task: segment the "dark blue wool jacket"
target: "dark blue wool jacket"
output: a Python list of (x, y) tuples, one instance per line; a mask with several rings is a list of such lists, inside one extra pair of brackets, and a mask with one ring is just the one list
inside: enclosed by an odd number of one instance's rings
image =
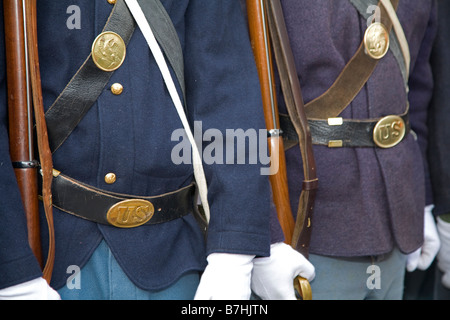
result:
[[(238, 164), (236, 158), (232, 165), (216, 164), (204, 165), (208, 182), (211, 221), (206, 244), (202, 233), (192, 215), (166, 223), (129, 229), (122, 229), (93, 223), (54, 209), (56, 244), (56, 258), (52, 284), (56, 288), (63, 286), (70, 275), (65, 272), (70, 265), (83, 266), (101, 240), (105, 239), (122, 268), (135, 284), (144, 289), (161, 289), (171, 284), (184, 273), (194, 270), (202, 271), (205, 266), (207, 253), (222, 252), (268, 256), (270, 241), (269, 233), (270, 187), (267, 177), (260, 174), (261, 165), (252, 163)], [(124, 63), (114, 74), (96, 102), (63, 145), (53, 154), (54, 168), (88, 185), (117, 193), (137, 195), (158, 195), (179, 189), (193, 182), (193, 171), (191, 163), (176, 165), (172, 159), (172, 151), (179, 142), (171, 140), (173, 131), (183, 128), (155, 62), (140, 30), (136, 28), (128, 47)], [(161, 0), (175, 26), (183, 48), (188, 116), (191, 122), (200, 121), (204, 131), (211, 128), (221, 131), (225, 137), (226, 129), (257, 130), (264, 127), (258, 79), (245, 21), (238, 1), (180, 0)], [(105, 0), (46, 0), (38, 2), (38, 22), (40, 61), (45, 108), (51, 105), (90, 53), (93, 40), (100, 34), (113, 7)], [(8, 154), (4, 44), (1, 36), (0, 49), (0, 215), (2, 222), (0, 229), (0, 289), (40, 276), (40, 270), (28, 247), (22, 206)], [(113, 83), (121, 83), (124, 89), (122, 95), (113, 95), (110, 88)], [(114, 184), (105, 184), (104, 176), (112, 171), (118, 177)], [(80, 20), (76, 22), (75, 11), (67, 9), (71, 6), (79, 7)], [(47, 238), (43, 227), (44, 254), (46, 248)], [(79, 28), (68, 28), (79, 23)]]

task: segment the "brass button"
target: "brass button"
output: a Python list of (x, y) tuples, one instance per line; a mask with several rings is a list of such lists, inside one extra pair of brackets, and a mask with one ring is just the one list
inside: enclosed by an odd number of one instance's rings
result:
[(107, 184), (111, 184), (115, 183), (116, 179), (116, 175), (113, 173), (109, 173), (105, 175), (105, 181)]
[(378, 60), (385, 56), (389, 49), (389, 34), (384, 25), (380, 23), (372, 23), (367, 29), (365, 33), (364, 40), (365, 50), (368, 55), (374, 59)]
[(107, 0), (108, 3), (114, 5), (116, 2), (116, 0)]
[(123, 91), (123, 86), (119, 83), (114, 83), (111, 87), (111, 92), (115, 95), (120, 95)]
[(126, 46), (124, 41), (121, 36), (116, 33), (110, 31), (106, 31), (97, 36), (92, 45), (91, 52), (93, 61), (98, 68), (104, 71), (108, 72), (113, 71), (117, 69), (121, 66), (125, 59), (126, 53)]

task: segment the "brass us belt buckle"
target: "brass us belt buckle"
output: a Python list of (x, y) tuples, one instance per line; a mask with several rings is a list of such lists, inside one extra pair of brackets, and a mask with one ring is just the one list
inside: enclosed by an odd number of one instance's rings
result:
[(367, 29), (365, 33), (364, 40), (365, 51), (368, 55), (374, 59), (379, 60), (385, 56), (389, 49), (389, 34), (385, 26), (381, 23), (376, 22), (371, 24)]
[(97, 36), (92, 45), (91, 54), (92, 52), (92, 58), (96, 66), (100, 69), (107, 72), (116, 70), (121, 66), (125, 59), (126, 53), (126, 45), (122, 38), (116, 33), (110, 31), (106, 31)]
[(405, 135), (406, 131), (406, 126), (404, 121), (401, 117), (394, 115), (389, 115), (379, 120), (375, 126), (373, 132), (373, 139), (376, 145), (381, 148), (391, 148), (395, 146), (400, 143), (403, 139)]
[(128, 200), (125, 200), (115, 204), (108, 210), (107, 215), (107, 221), (112, 225), (121, 228), (132, 228), (140, 226), (146, 223), (153, 217), (154, 211), (154, 207), (152, 203), (148, 201), (144, 200), (136, 199), (132, 199)]

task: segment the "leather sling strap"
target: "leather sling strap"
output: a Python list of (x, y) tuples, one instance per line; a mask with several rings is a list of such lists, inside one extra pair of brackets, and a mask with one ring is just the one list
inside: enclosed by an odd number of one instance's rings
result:
[(137, 0), (151, 28), (169, 63), (172, 67), (182, 90), (184, 101), (186, 101), (184, 74), (184, 59), (181, 44), (178, 35), (170, 17), (160, 1), (158, 0)]
[[(336, 117), (350, 104), (368, 80), (373, 72), (379, 61), (370, 57), (365, 52), (364, 43), (361, 43), (360, 47), (333, 84), (325, 93), (305, 105), (305, 109), (308, 119), (324, 119)], [(379, 4), (381, 21), (389, 32), (392, 28), (392, 22), (383, 5)], [(393, 7), (396, 9), (400, 0), (392, 0)]]
[(316, 168), (309, 125), (304, 110), (303, 99), (300, 85), (285, 23), (284, 16), (280, 0), (266, 0), (268, 11), (269, 28), (274, 50), (274, 54), (280, 78), (285, 102), (291, 119), (300, 142), (299, 145), (303, 160), (304, 178), (297, 211), (297, 216), (293, 233), (291, 246), (308, 258), (310, 240), (312, 227), (311, 224), (316, 193), (318, 186), (318, 181), (316, 173)]
[(39, 66), (38, 38), (37, 31), (37, 9), (36, 0), (25, 1), (26, 35), (30, 66), (29, 70), (30, 74), (32, 99), (34, 110), (34, 114), (36, 129), (36, 137), (39, 154), (40, 170), (42, 181), (41, 185), (42, 189), (42, 201), (49, 234), (47, 258), (43, 271), (43, 277), (50, 283), (54, 265), (55, 255), (55, 237), (52, 204), (51, 183), (52, 185), (52, 171), (53, 165), (51, 152), (48, 140), (48, 134), (45, 120), (40, 71)]
[[(59, 96), (46, 112), (46, 119), (51, 149), (53, 153), (61, 146), (101, 94), (114, 72), (101, 71), (95, 64), (90, 54)], [(142, 8), (155, 30), (155, 36), (163, 49), (177, 77), (179, 84), (184, 95), (183, 61), (181, 47), (176, 31), (167, 13), (159, 0), (147, 0), (142, 2)], [(137, 25), (123, 0), (118, 0), (111, 12), (103, 31), (111, 31), (120, 35), (126, 44), (128, 44)]]

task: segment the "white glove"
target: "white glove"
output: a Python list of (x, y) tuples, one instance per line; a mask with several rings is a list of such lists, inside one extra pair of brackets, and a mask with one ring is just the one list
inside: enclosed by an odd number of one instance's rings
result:
[(408, 255), (406, 267), (407, 271), (411, 272), (417, 269), (422, 270), (426, 270), (431, 264), (439, 251), (440, 243), (439, 235), (437, 230), (436, 225), (434, 218), (432, 214), (433, 205), (425, 206), (424, 217), (424, 242), (423, 246), (414, 252)]
[(61, 299), (58, 293), (48, 285), (47, 281), (42, 278), (39, 278), (26, 282), (0, 290), (0, 300), (61, 300)]
[(299, 275), (305, 278), (309, 281), (313, 280), (315, 276), (315, 268), (304, 256), (287, 244), (279, 242), (271, 245), (271, 253), (270, 257), (256, 258), (254, 262), (251, 285), (253, 291), (263, 300), (296, 300), (296, 297), (293, 283), (295, 278)]
[(253, 260), (255, 256), (251, 255), (232, 254), (224, 253), (212, 253), (207, 258), (208, 264), (202, 276), (194, 298), (196, 300), (249, 300), (251, 295), (250, 283), (251, 279), (251, 274), (253, 266)]
[(437, 259), (438, 263), (437, 264), (438, 267), (444, 274), (441, 280), (444, 287), (450, 289), (450, 223), (444, 221), (438, 217), (437, 220), (437, 228), (440, 236), (441, 242), (441, 248), (438, 254)]

